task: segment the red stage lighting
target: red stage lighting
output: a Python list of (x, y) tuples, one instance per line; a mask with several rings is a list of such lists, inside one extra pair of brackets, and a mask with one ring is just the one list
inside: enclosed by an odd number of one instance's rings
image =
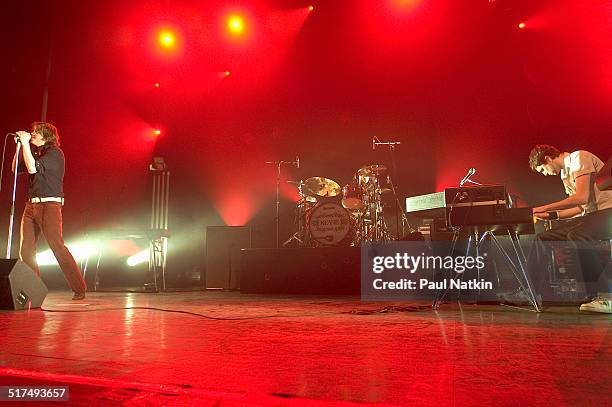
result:
[(395, 7), (399, 9), (411, 9), (417, 7), (421, 2), (421, 0), (395, 0), (394, 3)]
[(158, 38), (159, 43), (162, 47), (166, 48), (170, 48), (174, 46), (175, 42), (175, 36), (172, 32), (168, 31), (163, 31), (159, 33)]
[(230, 76), (230, 72), (229, 71), (225, 71), (224, 74), (226, 77)]
[(524, 29), (526, 26), (527, 25), (523, 22), (521, 22), (518, 24), (518, 28), (520, 29)]
[(231, 16), (230, 16), (227, 22), (228, 29), (233, 33), (235, 34), (239, 34), (243, 32), (245, 27), (244, 26), (244, 22), (243, 18), (237, 15), (233, 15)]
[(155, 83), (154, 84), (155, 89), (156, 88), (160, 88), (160, 84), (161, 83), (157, 82)]
[(312, 5), (308, 7), (309, 12), (310, 11), (313, 11), (314, 9), (314, 5), (313, 7)]
[(157, 129), (156, 129), (154, 130), (153, 131), (153, 135), (158, 136), (161, 134), (161, 130)]

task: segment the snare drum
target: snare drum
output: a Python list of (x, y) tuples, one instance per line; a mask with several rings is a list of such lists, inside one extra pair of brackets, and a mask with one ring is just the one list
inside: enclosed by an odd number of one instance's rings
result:
[(343, 187), (342, 191), (343, 195), (342, 204), (343, 207), (349, 210), (357, 210), (359, 211), (364, 209), (363, 192), (361, 187), (358, 182), (353, 182), (352, 184), (348, 184)]
[(348, 211), (339, 204), (334, 202), (319, 203), (310, 213), (308, 221), (308, 231), (312, 240), (319, 245), (328, 246), (343, 244), (349, 245), (352, 241), (352, 233), (353, 231), (351, 217)]

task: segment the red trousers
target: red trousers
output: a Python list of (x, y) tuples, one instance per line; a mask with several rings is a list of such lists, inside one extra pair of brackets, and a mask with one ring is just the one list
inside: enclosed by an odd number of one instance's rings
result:
[(20, 259), (30, 267), (40, 276), (40, 272), (36, 260), (36, 246), (41, 233), (45, 238), (64, 274), (66, 280), (71, 289), (76, 293), (85, 293), (86, 289), (86, 284), (80, 270), (73, 257), (65, 245), (62, 236), (62, 207), (60, 203), (56, 202), (31, 203), (27, 201), (21, 222), (21, 228)]

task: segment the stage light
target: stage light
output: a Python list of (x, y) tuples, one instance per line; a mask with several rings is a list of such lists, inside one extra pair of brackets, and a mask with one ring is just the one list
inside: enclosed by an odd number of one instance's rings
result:
[(162, 47), (169, 48), (174, 46), (175, 42), (175, 37), (173, 33), (169, 31), (163, 31), (159, 33), (158, 39), (159, 43)]
[(132, 256), (128, 257), (127, 261), (127, 265), (131, 267), (133, 267), (139, 264), (141, 264), (149, 261), (150, 250), (146, 249)]
[(395, 7), (401, 9), (413, 9), (418, 6), (421, 2), (421, 0), (395, 0), (394, 3)]
[(160, 88), (160, 84), (161, 83), (157, 82), (155, 83), (154, 84), (155, 89), (156, 88)]
[[(72, 254), (76, 261), (81, 261), (85, 260), (92, 255), (98, 251), (98, 247), (94, 243), (85, 241), (86, 242), (82, 242), (67, 244), (68, 249)], [(56, 265), (58, 264), (56, 258), (51, 250), (47, 250), (36, 254), (36, 260), (39, 266), (45, 266)]]
[(229, 71), (225, 71), (224, 74), (226, 77), (230, 76), (230, 72)]
[(244, 22), (241, 16), (233, 15), (228, 20), (227, 25), (229, 30), (233, 33), (238, 34), (243, 32), (244, 30)]
[(314, 5), (313, 7), (312, 5), (308, 7), (308, 10), (312, 12), (314, 9)]
[(157, 136), (161, 135), (161, 130), (157, 129), (156, 129), (154, 130), (153, 131), (153, 135)]
[(518, 24), (518, 28), (520, 29), (524, 29), (526, 26), (527, 25), (523, 22), (521, 22)]

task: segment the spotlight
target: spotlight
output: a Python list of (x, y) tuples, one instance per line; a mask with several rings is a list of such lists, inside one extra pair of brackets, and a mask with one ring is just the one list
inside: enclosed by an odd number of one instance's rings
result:
[[(81, 241), (75, 243), (67, 244), (68, 248), (74, 257), (76, 261), (82, 261), (87, 259), (95, 254), (99, 249), (95, 242), (91, 241)], [(39, 266), (49, 266), (58, 264), (51, 250), (47, 250), (36, 254), (36, 259)]]
[(159, 82), (155, 82), (154, 85), (155, 88), (160, 88), (160, 83)]
[(312, 12), (314, 10), (314, 6), (312, 5), (308, 7), (308, 10)]
[(224, 74), (224, 76), (228, 77), (229, 75), (230, 77), (230, 71), (225, 71)]
[(161, 134), (161, 130), (157, 129), (156, 129), (154, 130), (153, 131), (153, 135), (158, 136)]
[(521, 22), (518, 24), (518, 28), (520, 29), (524, 29), (526, 26), (527, 25), (523, 22)]
[(158, 39), (159, 43), (162, 47), (169, 48), (175, 45), (175, 37), (173, 33), (169, 31), (163, 31), (159, 33)]
[(132, 256), (130, 256), (127, 260), (127, 265), (131, 267), (133, 267), (137, 265), (148, 261), (150, 253), (149, 249), (146, 249)]
[(244, 31), (244, 22), (242, 18), (242, 17), (236, 15), (229, 17), (227, 24), (229, 30), (233, 33), (238, 34)]

